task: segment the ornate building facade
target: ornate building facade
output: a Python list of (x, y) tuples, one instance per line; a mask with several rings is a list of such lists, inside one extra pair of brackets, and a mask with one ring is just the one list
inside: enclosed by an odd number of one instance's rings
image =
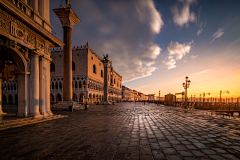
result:
[[(102, 58), (101, 58), (90, 48), (88, 43), (83, 46), (73, 47), (72, 52), (73, 59), (72, 64), (72, 74), (73, 80), (72, 78), (73, 94), (73, 100), (84, 104), (87, 98), (89, 103), (102, 102), (103, 100), (104, 75), (104, 67), (102, 62)], [(53, 48), (51, 56), (52, 60), (51, 67), (51, 101), (56, 102), (63, 100), (63, 69), (62, 71), (63, 65), (63, 52), (61, 48)], [(108, 68), (108, 97), (109, 101), (121, 101), (122, 97), (121, 98), (122, 86), (122, 78), (113, 68), (111, 64)]]
[(50, 23), (49, 4), (50, 6), (49, 0), (1, 0), (0, 3), (0, 74), (0, 83), (4, 82), (0, 86), (0, 109), (0, 115), (2, 112), (2, 101), (8, 103), (14, 103), (18, 104), (17, 117), (26, 117), (31, 116), (36, 117), (49, 116), (53, 115), (50, 109), (50, 78), (51, 48), (55, 46), (61, 46), (65, 45), (61, 41), (51, 34), (52, 27)]

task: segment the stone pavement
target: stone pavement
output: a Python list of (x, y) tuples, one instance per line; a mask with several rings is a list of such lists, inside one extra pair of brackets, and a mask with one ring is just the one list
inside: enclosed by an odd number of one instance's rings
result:
[(70, 113), (65, 111), (59, 112), (55, 112), (55, 114), (68, 114), (68, 118), (59, 119), (21, 127), (0, 131), (0, 159), (74, 159), (131, 159), (170, 159), (174, 160), (183, 159), (240, 159), (240, 138), (238, 138), (240, 128), (239, 124), (240, 120), (236, 118), (232, 119), (209, 115), (202, 111), (184, 111), (178, 108), (163, 106), (158, 106), (154, 104), (148, 104), (144, 105), (140, 102), (127, 102), (109, 106), (95, 105), (90, 105), (89, 110), (81, 110)]

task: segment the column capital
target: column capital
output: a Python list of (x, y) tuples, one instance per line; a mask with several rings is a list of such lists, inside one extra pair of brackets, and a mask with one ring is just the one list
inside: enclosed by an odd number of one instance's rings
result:
[(49, 63), (51, 63), (52, 59), (49, 57), (44, 56), (46, 55), (41, 55), (39, 58), (40, 60), (45, 61)]
[(58, 9), (53, 9), (53, 10), (60, 20), (62, 25), (62, 27), (70, 27), (71, 29), (75, 26), (74, 25), (80, 22), (80, 20), (71, 8), (60, 8)]

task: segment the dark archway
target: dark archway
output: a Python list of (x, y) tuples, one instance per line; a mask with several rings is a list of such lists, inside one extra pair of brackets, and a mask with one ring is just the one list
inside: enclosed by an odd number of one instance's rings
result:
[(57, 102), (62, 101), (61, 95), (59, 94), (57, 94), (56, 99)]

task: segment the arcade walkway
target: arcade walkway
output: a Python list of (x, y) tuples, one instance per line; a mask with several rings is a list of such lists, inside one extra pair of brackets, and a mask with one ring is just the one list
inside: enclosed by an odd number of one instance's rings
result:
[(143, 105), (143, 102), (127, 102), (109, 106), (93, 105), (87, 110), (82, 110), (71, 112), (61, 111), (63, 112), (54, 112), (54, 114), (67, 114), (68, 117), (26, 126), (0, 131), (0, 159), (85, 159), (144, 159), (148, 160), (153, 159), (170, 159), (174, 160), (183, 159), (240, 159), (240, 126), (239, 119), (231, 119), (209, 115), (202, 111), (189, 111), (185, 112), (179, 109), (151, 104)]

